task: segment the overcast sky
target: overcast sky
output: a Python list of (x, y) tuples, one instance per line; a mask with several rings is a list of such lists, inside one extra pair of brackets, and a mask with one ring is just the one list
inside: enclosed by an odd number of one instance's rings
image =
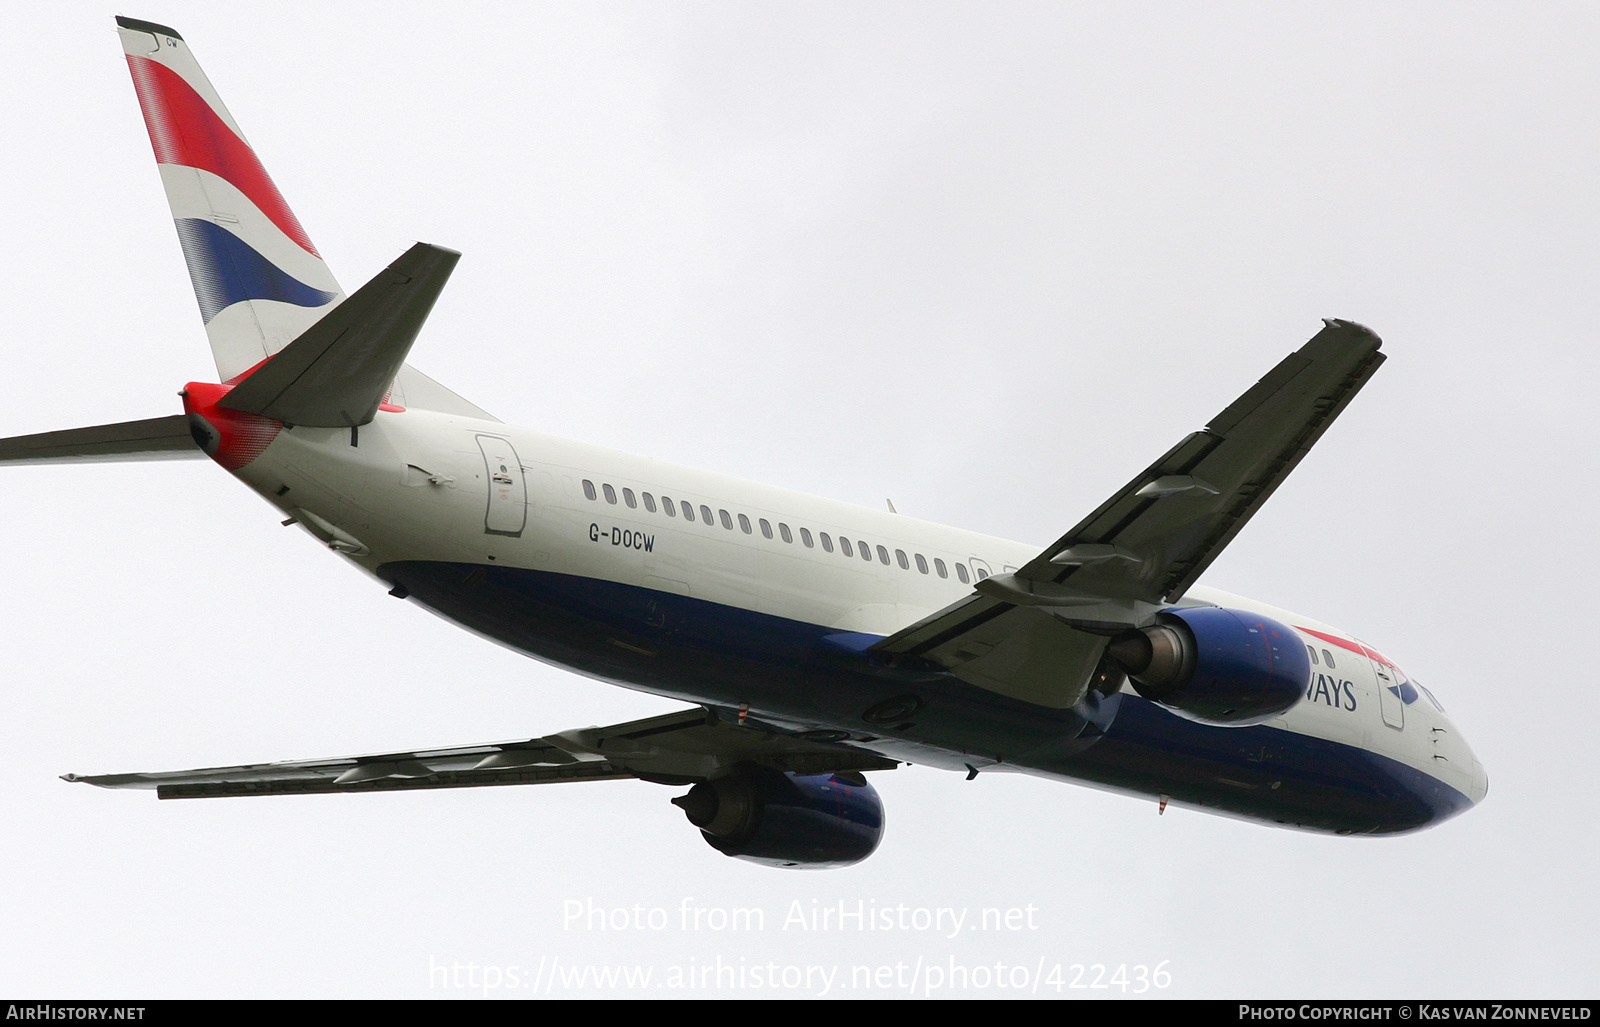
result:
[[(413, 363), (510, 423), (864, 504), (1045, 545), (1320, 328), (1320, 317), (1353, 318), (1380, 333), (1390, 360), (1202, 581), (1342, 626), (1390, 655), (1439, 697), (1490, 772), (1489, 799), (1454, 822), (1402, 839), (1344, 839), (1289, 833), (1047, 781), (902, 769), (874, 778), (889, 810), (887, 840), (858, 868), (814, 874), (769, 870), (719, 856), (667, 801), (676, 791), (638, 782), (400, 794), (170, 802), (60, 782), (55, 775), (181, 768), (511, 739), (669, 711), (674, 705), (545, 667), (466, 635), (341, 565), (210, 462), (4, 470), (4, 729), (0, 992), (51, 997), (452, 997), (431, 967), (631, 967), (768, 966), (1024, 965), (1088, 984), (1073, 964), (1166, 970), (1169, 996), (1593, 997), (1600, 901), (1593, 880), (1595, 540), (1600, 9), (1591, 4), (616, 4), (156, 3), (122, 11), (181, 31), (333, 270), (351, 291), (419, 238), (465, 253), (413, 353)], [(172, 413), (183, 384), (215, 373), (107, 6), (70, 1), (12, 11), (1, 77), (12, 147), (4, 171), (8, 255), (0, 282), (0, 436)], [(787, 913), (813, 904), (964, 910), (1034, 908), (1034, 930), (786, 931)], [(565, 923), (566, 902), (670, 911), (667, 929), (600, 931)], [(763, 909), (764, 931), (683, 930), (684, 907)], [(816, 995), (813, 986), (707, 993)]]

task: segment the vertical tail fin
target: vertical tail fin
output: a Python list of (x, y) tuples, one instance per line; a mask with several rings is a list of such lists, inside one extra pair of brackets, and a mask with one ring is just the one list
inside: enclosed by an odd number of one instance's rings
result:
[[(164, 25), (117, 16), (118, 29), (221, 380), (231, 380), (283, 349), (344, 299), (344, 293), (199, 66), (180, 34)], [(394, 403), (493, 421), (490, 414), (410, 366), (402, 365), (393, 382)]]
[(230, 379), (280, 350), (343, 298), (342, 290), (200, 68), (179, 33), (164, 26), (118, 16), (118, 29), (221, 379)]

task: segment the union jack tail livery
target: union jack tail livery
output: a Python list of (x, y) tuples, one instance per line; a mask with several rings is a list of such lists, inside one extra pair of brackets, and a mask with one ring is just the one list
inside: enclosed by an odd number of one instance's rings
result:
[(118, 30), (221, 381), (232, 379), (280, 351), (344, 298), (343, 291), (177, 31), (157, 24), (118, 16)]
[(194, 383), (184, 390), (186, 413), (0, 440), (0, 463), (63, 463), (210, 457), (235, 472), (253, 460), (285, 425), (360, 427), (380, 410), (420, 409), (493, 422), (498, 419), (403, 362), (460, 254), (420, 242), (345, 302), (345, 294), (177, 31), (163, 25), (118, 16), (117, 27), (222, 384)]

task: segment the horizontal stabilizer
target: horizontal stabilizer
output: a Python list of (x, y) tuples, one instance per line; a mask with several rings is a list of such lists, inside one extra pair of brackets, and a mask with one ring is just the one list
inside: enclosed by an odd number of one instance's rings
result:
[(186, 416), (180, 414), (169, 416), (0, 439), (0, 463), (69, 463), (201, 458), (205, 456), (191, 435)]
[(222, 406), (295, 425), (318, 427), (343, 427), (369, 424), (389, 393), (411, 347), (460, 257), (459, 252), (420, 242), (241, 382), (220, 401)]

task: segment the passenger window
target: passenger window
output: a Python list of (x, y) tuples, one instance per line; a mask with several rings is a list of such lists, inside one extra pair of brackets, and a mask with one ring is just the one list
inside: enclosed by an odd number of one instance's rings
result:
[(767, 519), (761, 518), (759, 521), (763, 536), (770, 540), (774, 538), (773, 531), (771, 525)]
[(969, 576), (965, 564), (958, 561), (955, 565), (956, 572), (961, 583), (966, 584), (970, 582)]
[(653, 496), (647, 492), (642, 492), (641, 496), (645, 507), (648, 512), (655, 513), (657, 508)]
[[(829, 553), (833, 552), (833, 544), (827, 532), (821, 532), (820, 537), (821, 543), (824, 551)], [(801, 528), (802, 540), (809, 545), (809, 531), (805, 528)]]
[(915, 559), (919, 572), (925, 575), (929, 573), (928, 563), (923, 555), (919, 553), (915, 555)]
[(676, 517), (676, 508), (674, 502), (668, 497), (664, 495), (661, 499), (663, 512), (669, 517)]
[(1321, 654), (1324, 656), (1327, 666), (1331, 668), (1335, 667), (1334, 659), (1330, 651), (1323, 649)]
[(680, 506), (685, 520), (691, 522), (695, 521), (694, 508), (688, 501), (680, 501)]
[(592, 501), (597, 499), (597, 495), (595, 487), (592, 480), (584, 479), (582, 485), (585, 496)]
[[(741, 513), (737, 516), (741, 530), (746, 534), (752, 534), (753, 530), (749, 519), (745, 514)], [(770, 529), (768, 533), (770, 538)]]
[(1309, 655), (1311, 664), (1315, 666), (1319, 664), (1319, 662), (1316, 650), (1307, 644), (1306, 648)]
[(851, 541), (846, 537), (840, 535), (839, 540), (840, 550), (843, 555), (847, 557), (853, 557), (854, 553)]
[(984, 568), (977, 568), (976, 570), (977, 576), (980, 581), (985, 579), (990, 575)]
[[(896, 560), (901, 568), (909, 570), (910, 566), (907, 555), (903, 550), (897, 549), (895, 551)], [(880, 553), (882, 551), (880, 546)]]
[(625, 487), (622, 491), (623, 497), (626, 504), (630, 509), (636, 509), (637, 507), (635, 496), (631, 489)]
[[(793, 538), (790, 528), (786, 523), (780, 522), (778, 526), (781, 538), (786, 544), (792, 544)], [(807, 546), (810, 544), (808, 539)]]
[(617, 497), (614, 489), (608, 482), (601, 486), (607, 502), (613, 505), (617, 503)]
[(703, 522), (709, 526), (714, 526), (715, 522), (710, 508), (706, 505), (702, 504), (699, 508)]
[(946, 565), (941, 558), (934, 558), (934, 564), (935, 570), (940, 578), (947, 578), (948, 576)]
[(722, 508), (719, 512), (722, 525), (727, 530), (733, 530), (732, 520), (728, 511)]
[[(863, 560), (870, 562), (872, 558), (869, 544), (863, 542), (858, 543), (860, 554)], [(884, 552), (884, 562), (887, 563), (887, 554)], [(882, 548), (880, 545), (879, 549), (882, 553)]]

